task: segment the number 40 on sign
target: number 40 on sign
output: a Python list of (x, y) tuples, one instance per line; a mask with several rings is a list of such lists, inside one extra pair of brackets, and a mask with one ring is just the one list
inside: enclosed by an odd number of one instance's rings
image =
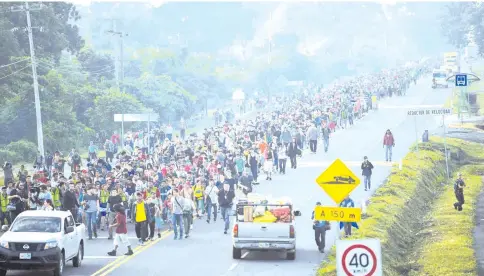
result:
[(367, 239), (363, 240), (337, 240), (336, 245), (337, 276), (383, 276), (382, 269), (381, 245), (379, 240), (375, 239)]

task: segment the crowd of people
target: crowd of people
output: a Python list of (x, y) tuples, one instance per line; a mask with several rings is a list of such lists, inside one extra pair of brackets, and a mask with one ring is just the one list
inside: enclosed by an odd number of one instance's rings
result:
[[(121, 234), (127, 230), (124, 220), (135, 224), (135, 231), (140, 244), (160, 236), (161, 230), (166, 227), (173, 230), (175, 239), (189, 238), (195, 219), (203, 219), (209, 224), (220, 216), (224, 222), (224, 234), (229, 230), (229, 214), (236, 194), (247, 194), (253, 191), (263, 177), (270, 182), (275, 174), (284, 175), (288, 172), (286, 166), (295, 171), (298, 166), (298, 159), (306, 149), (315, 155), (321, 142), (323, 151), (329, 151), (331, 134), (350, 126), (375, 106), (375, 99), (405, 94), (406, 89), (426, 70), (422, 67), (413, 67), (385, 71), (374, 75), (359, 77), (349, 81), (335, 83), (327, 87), (308, 86), (302, 92), (283, 98), (273, 98), (271, 111), (260, 110), (253, 118), (224, 118), (222, 113), (217, 114), (216, 126), (206, 128), (198, 133), (189, 131), (185, 122), (181, 120), (179, 132), (170, 125), (153, 128), (149, 134), (146, 130), (126, 132), (122, 138), (116, 132), (106, 141), (101, 149), (92, 142), (88, 148), (88, 159), (82, 160), (80, 153), (74, 149), (65, 157), (59, 151), (36, 158), (34, 173), (21, 168), (15, 178), (10, 162), (3, 165), (5, 184), (0, 195), (1, 210), (0, 215), (1, 222), (10, 224), (22, 210), (70, 210), (78, 222), (86, 223), (89, 239), (97, 238), (99, 230), (107, 232), (108, 238), (115, 238), (116, 248), (119, 243), (130, 244)], [(391, 159), (391, 141), (387, 140), (387, 159)], [(67, 162), (71, 170), (63, 168)]]

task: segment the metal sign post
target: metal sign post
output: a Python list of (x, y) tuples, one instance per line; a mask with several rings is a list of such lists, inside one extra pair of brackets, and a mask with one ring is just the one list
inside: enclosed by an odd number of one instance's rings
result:
[[(416, 109), (408, 110), (407, 113), (408, 116), (414, 116), (415, 118), (415, 128), (417, 139), (417, 152), (418, 150), (418, 138), (416, 118), (418, 116), (424, 116), (441, 115), (444, 119), (445, 115), (449, 115), (453, 113), (452, 112), (451, 108), (445, 108), (441, 107), (443, 108), (430, 108)], [(444, 145), (446, 168), (447, 178), (450, 178), (450, 174), (448, 160), (448, 156), (446, 140), (446, 135), (445, 120), (443, 120), (444, 128), (443, 139), (444, 137)]]
[(121, 117), (122, 117), (121, 122), (121, 144), (122, 142), (121, 148), (124, 148), (124, 114), (122, 114)]
[[(124, 122), (148, 122), (148, 133), (150, 130), (150, 123), (152, 122), (156, 122), (160, 119), (159, 118), (158, 114), (150, 113), (146, 113), (142, 114), (114, 114), (114, 121), (117, 122), (121, 122), (121, 132), (122, 138), (121, 138), (123, 149), (124, 147)], [(149, 136), (149, 132), (148, 135), (148, 150), (149, 148)]]
[(443, 133), (444, 147), (445, 155), (446, 169), (447, 179), (450, 179), (450, 174), (448, 160), (448, 156), (449, 156), (447, 148), (446, 139), (446, 132), (445, 119), (445, 115), (442, 115), (443, 127)]

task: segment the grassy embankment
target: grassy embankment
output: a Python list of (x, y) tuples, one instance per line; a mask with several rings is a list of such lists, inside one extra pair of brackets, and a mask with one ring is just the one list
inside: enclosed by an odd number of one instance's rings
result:
[[(380, 187), (370, 201), (366, 216), (360, 224), (360, 230), (355, 231), (351, 239), (375, 238), (381, 240), (382, 246), (384, 275), (466, 275), (458, 272), (441, 274), (444, 266), (455, 269), (459, 268), (469, 270), (476, 269), (467, 258), (462, 259), (458, 257), (444, 262), (438, 259), (420, 259), (426, 257), (425, 253), (438, 247), (440, 239), (449, 239), (447, 235), (452, 234), (443, 230), (442, 225), (450, 223), (447, 219), (460, 223), (463, 216), (472, 217), (471, 211), (472, 199), (464, 212), (458, 212), (453, 209), (452, 184), (446, 182), (444, 147), (440, 138), (432, 138), (430, 143), (420, 143), (418, 154), (414, 147), (403, 161), (402, 171), (395, 167), (384, 185)], [(448, 146), (451, 152), (450, 169), (454, 172), (469, 161), (484, 160), (482, 145), (457, 139), (447, 139)], [(322, 264), (317, 275), (336, 275), (335, 256), (335, 248), (333, 247), (327, 259)], [(464, 240), (472, 239), (472, 231), (464, 233), (459, 231), (464, 237), (454, 237), (455, 245), (470, 250)], [(437, 236), (432, 240), (430, 231), (438, 231)], [(429, 271), (438, 263), (440, 268)], [(468, 196), (472, 196), (472, 191), (468, 191)], [(433, 206), (442, 206), (441, 210)], [(471, 176), (473, 185), (475, 177)], [(452, 245), (451, 238), (448, 243)], [(459, 261), (463, 264), (456, 265)]]

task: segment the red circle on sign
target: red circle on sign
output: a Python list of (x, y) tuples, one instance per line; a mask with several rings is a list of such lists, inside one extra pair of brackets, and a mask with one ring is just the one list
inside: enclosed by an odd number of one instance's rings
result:
[(369, 273), (364, 276), (372, 276), (375, 271), (376, 271), (377, 265), (377, 261), (375, 253), (368, 247), (364, 245), (359, 244), (355, 244), (346, 249), (343, 254), (342, 259), (342, 263), (343, 269), (347, 276), (353, 276), (353, 274), (347, 269), (345, 260), (350, 251), (354, 249), (359, 248), (363, 249), (369, 252), (373, 260), (373, 264), (372, 268)]

